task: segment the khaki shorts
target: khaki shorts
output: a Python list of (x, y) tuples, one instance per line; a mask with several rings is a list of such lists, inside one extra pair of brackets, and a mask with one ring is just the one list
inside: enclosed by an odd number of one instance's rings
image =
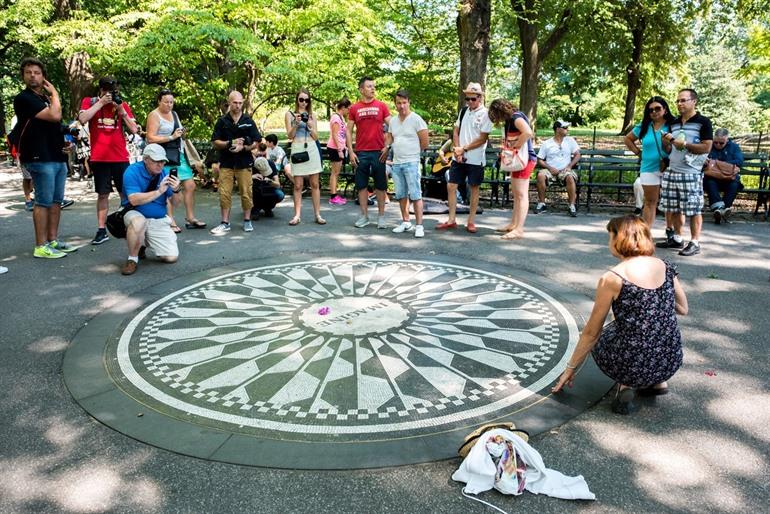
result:
[(561, 185), (565, 185), (567, 177), (571, 176), (577, 184), (578, 178), (577, 173), (573, 170), (568, 171), (564, 170), (559, 171), (558, 175), (554, 175), (547, 169), (542, 169), (538, 172), (538, 176), (545, 175), (547, 184), (548, 185), (555, 182)]
[(135, 219), (141, 219), (146, 221), (146, 227), (144, 237), (144, 244), (148, 249), (152, 249), (158, 257), (177, 257), (179, 254), (177, 243), (177, 237), (171, 228), (171, 218), (165, 216), (162, 218), (145, 218), (143, 214), (136, 210), (131, 210), (124, 214), (124, 222), (127, 227)]

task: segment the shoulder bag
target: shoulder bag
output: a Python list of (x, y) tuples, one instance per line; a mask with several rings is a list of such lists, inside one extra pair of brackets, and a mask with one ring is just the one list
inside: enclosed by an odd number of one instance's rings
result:
[(500, 162), (500, 169), (504, 172), (518, 172), (524, 170), (527, 166), (529, 162), (529, 155), (528, 148), (516, 148), (512, 146), (508, 146), (507, 133), (507, 121), (504, 130), (503, 147), (501, 151)]
[(709, 177), (719, 180), (733, 180), (736, 176), (739, 169), (736, 165), (714, 159), (709, 159), (703, 169), (704, 174)]
[[(307, 162), (311, 159), (307, 150), (299, 152), (292, 152), (290, 157), (291, 163), (296, 164)], [(307, 132), (305, 136), (304, 148), (307, 149), (308, 146), (307, 141)], [(290, 111), (290, 112), (296, 121), (296, 115)], [(306, 132), (309, 131), (309, 128), (306, 128)]]
[[(125, 238), (127, 232), (124, 220), (124, 215), (135, 207), (129, 203), (128, 205), (122, 206), (117, 210), (107, 216), (105, 226), (114, 237), (121, 239)], [(145, 192), (153, 191), (157, 186), (160, 179), (160, 175), (157, 175), (152, 178)]]
[[(168, 160), (167, 165), (176, 166), (181, 165), (181, 147), (182, 143), (181, 139), (172, 140), (161, 144), (166, 151), (166, 156)], [(172, 135), (181, 125), (181, 124), (175, 111), (172, 111), (172, 115), (174, 122), (172, 130)]]
[(653, 137), (655, 141), (656, 147), (659, 157), (659, 171), (662, 173), (666, 171), (669, 167), (670, 161), (669, 157), (663, 155), (661, 148), (654, 126), (653, 127), (651, 123), (649, 129), (652, 129)]

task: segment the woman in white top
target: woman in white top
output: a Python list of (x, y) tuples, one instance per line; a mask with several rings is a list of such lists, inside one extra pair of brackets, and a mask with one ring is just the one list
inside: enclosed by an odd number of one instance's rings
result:
[(294, 180), (293, 196), (294, 206), (294, 216), (288, 224), (294, 226), (299, 224), (301, 220), (301, 203), (304, 180), (304, 176), (309, 178), (313, 208), (316, 224), (326, 224), (320, 213), (320, 182), (319, 177), (322, 167), (320, 155), (316, 142), (318, 138), (316, 117), (312, 113), (311, 98), (309, 93), (305, 88), (299, 90), (295, 98), (295, 109), (287, 111), (285, 118), (287, 137), (292, 140), (290, 161), (292, 173)]

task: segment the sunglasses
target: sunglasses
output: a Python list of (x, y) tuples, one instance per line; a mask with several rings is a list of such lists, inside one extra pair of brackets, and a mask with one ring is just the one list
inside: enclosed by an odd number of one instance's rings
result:
[(662, 106), (659, 106), (655, 107), (651, 107), (647, 110), (651, 113), (658, 112), (663, 110), (663, 108)]
[(693, 99), (689, 98), (687, 99), (677, 99), (676, 102), (677, 104), (686, 103), (692, 100)]
[(465, 101), (476, 101), (480, 98), (478, 97), (465, 97)]
[(309, 103), (310, 101), (310, 99), (308, 98), (298, 98), (297, 101), (299, 103)]

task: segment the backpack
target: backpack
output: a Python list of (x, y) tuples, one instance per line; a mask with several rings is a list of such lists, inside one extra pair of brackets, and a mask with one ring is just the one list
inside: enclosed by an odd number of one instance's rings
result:
[(29, 118), (20, 130), (20, 123), (16, 123), (11, 131), (6, 135), (6, 142), (12, 157), (16, 162), (20, 155), (20, 148), (21, 140), (31, 120)]

